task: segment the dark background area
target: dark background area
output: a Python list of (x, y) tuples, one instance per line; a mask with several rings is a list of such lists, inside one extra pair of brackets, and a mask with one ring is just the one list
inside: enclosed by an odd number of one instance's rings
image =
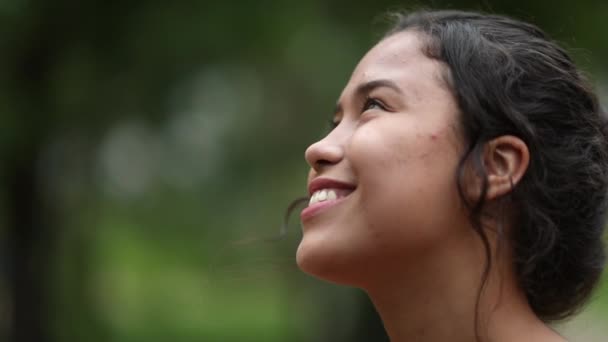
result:
[[(565, 45), (595, 82), (605, 105), (608, 86), (608, 1), (434, 1), (430, 2), (384, 1), (200, 1), (2, 0), (0, 10), (0, 341), (121, 341), (386, 341), (374, 310), (360, 291), (326, 284), (299, 272), (293, 258), (300, 234), (296, 215), (284, 240), (265, 241), (278, 234), (289, 201), (304, 194), (307, 166), (302, 156), (305, 148), (324, 133), (335, 102), (357, 61), (389, 27), (382, 12), (422, 6), (484, 10), (507, 14), (536, 23)], [(574, 321), (560, 327), (575, 340), (601, 341), (608, 315), (608, 285), (605, 281), (588, 310)]]

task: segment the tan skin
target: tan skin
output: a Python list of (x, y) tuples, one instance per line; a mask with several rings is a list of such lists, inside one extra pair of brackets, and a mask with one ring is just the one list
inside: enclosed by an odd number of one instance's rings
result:
[[(442, 64), (423, 55), (418, 33), (405, 31), (388, 37), (371, 49), (358, 64), (339, 99), (335, 119), (338, 124), (327, 136), (307, 149), (306, 158), (310, 166), (309, 183), (321, 177), (353, 185), (354, 191), (341, 195), (340, 201), (303, 220), (303, 237), (297, 252), (298, 265), (306, 272), (332, 282), (360, 287), (367, 292), (380, 315), (392, 341), (476, 341), (475, 306), (486, 254), (479, 237), (472, 229), (456, 187), (455, 173), (464, 145), (459, 129), (457, 103), (441, 77)], [(544, 323), (531, 310), (521, 289), (517, 286), (508, 245), (498, 249), (493, 241), (493, 267), (479, 307), (479, 334), (484, 341), (565, 341)], [(484, 151), (484, 162), (489, 173), (487, 199), (490, 203), (509, 193), (525, 173), (529, 162), (529, 151), (518, 137), (502, 136), (489, 142)], [(467, 183), (467, 196), (479, 196), (479, 180), (471, 176)], [(489, 220), (489, 238), (494, 241), (491, 229), (496, 222)]]

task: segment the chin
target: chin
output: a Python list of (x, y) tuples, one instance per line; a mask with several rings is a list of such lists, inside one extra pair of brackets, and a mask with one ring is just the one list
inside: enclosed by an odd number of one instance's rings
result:
[(347, 253), (342, 253), (336, 248), (330, 248), (330, 246), (314, 243), (303, 238), (297, 250), (296, 257), (297, 265), (303, 272), (320, 279), (330, 282), (342, 285), (356, 286), (358, 284), (357, 277), (361, 270), (358, 262), (352, 258), (348, 257)]

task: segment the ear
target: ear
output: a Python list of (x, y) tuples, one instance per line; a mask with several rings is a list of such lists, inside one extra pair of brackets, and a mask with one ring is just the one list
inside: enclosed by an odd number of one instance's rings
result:
[(521, 179), (527, 170), (529, 163), (529, 151), (527, 146), (520, 138), (509, 135), (504, 135), (489, 141), (484, 148), (484, 163), (487, 174), (488, 186), (486, 196), (486, 200), (491, 200), (509, 193), (513, 188)]

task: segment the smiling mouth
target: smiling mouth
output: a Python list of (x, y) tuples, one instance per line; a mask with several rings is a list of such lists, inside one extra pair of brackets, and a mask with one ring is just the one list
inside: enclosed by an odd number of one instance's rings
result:
[(334, 201), (345, 197), (352, 193), (353, 189), (347, 189), (329, 188), (327, 189), (321, 189), (314, 192), (311, 197), (309, 202), (309, 206), (311, 206), (318, 203)]
[(301, 220), (306, 221), (314, 217), (332, 207), (340, 203), (348, 197), (355, 189), (348, 189), (328, 188), (318, 190), (313, 193), (310, 199), (308, 207), (304, 208), (301, 213)]

